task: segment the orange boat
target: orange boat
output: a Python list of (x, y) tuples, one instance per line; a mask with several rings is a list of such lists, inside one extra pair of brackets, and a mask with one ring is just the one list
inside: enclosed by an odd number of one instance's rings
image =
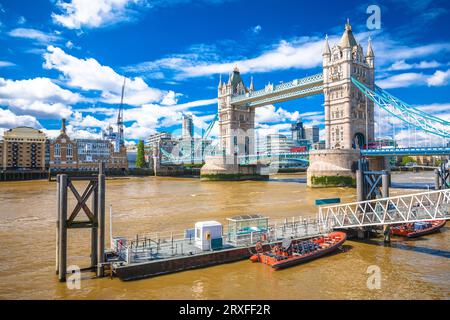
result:
[(293, 266), (299, 264), (321, 257), (334, 251), (344, 243), (346, 239), (346, 233), (342, 232), (333, 232), (325, 236), (304, 240), (300, 240), (294, 241), (290, 239), (285, 239), (281, 245), (276, 245), (269, 251), (264, 252), (263, 249), (262, 243), (258, 242), (256, 245), (256, 249), (257, 253), (251, 256), (250, 260), (254, 262), (260, 262), (268, 265), (275, 269), (281, 269)]
[(398, 236), (402, 236), (410, 238), (413, 238), (429, 234), (436, 232), (442, 228), (446, 224), (446, 220), (435, 220), (431, 221), (423, 222), (418, 222), (407, 224), (403, 224), (391, 227), (392, 234)]

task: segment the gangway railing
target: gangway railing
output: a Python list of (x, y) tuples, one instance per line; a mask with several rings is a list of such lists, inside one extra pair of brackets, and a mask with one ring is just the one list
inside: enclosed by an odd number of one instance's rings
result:
[(371, 200), (323, 207), (319, 208), (318, 220), (326, 228), (353, 228), (371, 226), (387, 225), (437, 220), (450, 220), (450, 189), (446, 189), (434, 191)]

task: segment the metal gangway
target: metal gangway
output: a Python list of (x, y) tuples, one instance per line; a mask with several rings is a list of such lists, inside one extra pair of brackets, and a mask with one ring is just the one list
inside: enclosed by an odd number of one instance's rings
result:
[(324, 228), (335, 229), (341, 228), (345, 229), (372, 226), (377, 226), (398, 224), (437, 220), (450, 220), (450, 189), (439, 190), (377, 199), (336, 205), (323, 207), (319, 208), (318, 219)]

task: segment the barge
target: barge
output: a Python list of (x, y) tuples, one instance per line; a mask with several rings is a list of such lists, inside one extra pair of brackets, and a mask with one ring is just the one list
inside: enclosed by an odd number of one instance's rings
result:
[(135, 280), (183, 271), (201, 268), (249, 259), (254, 252), (256, 244), (269, 251), (273, 246), (280, 245), (286, 239), (297, 241), (328, 234), (329, 230), (325, 230), (317, 220), (297, 217), (288, 222), (288, 220), (273, 222), (269, 224), (269, 219), (260, 215), (245, 215), (227, 219), (228, 223), (226, 231), (218, 221), (205, 221), (196, 223), (195, 228), (186, 230), (182, 236), (178, 237), (173, 234), (165, 238), (138, 237), (133, 240), (119, 237), (113, 238), (111, 251), (107, 254), (106, 263), (110, 265), (113, 275), (124, 281)]

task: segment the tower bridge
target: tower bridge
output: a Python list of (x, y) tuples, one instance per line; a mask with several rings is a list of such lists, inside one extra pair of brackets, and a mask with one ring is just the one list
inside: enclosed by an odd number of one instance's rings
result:
[[(205, 164), (201, 171), (201, 178), (215, 180), (257, 178), (261, 176), (264, 157), (277, 157), (282, 160), (293, 159), (309, 162), (307, 182), (309, 186), (321, 186), (319, 182), (330, 176), (338, 185), (342, 185), (341, 181), (355, 181), (355, 163), (363, 156), (369, 158), (372, 168), (376, 170), (383, 169), (388, 165), (386, 157), (394, 155), (439, 154), (450, 154), (450, 148), (398, 148), (374, 150), (362, 148), (375, 139), (375, 106), (416, 129), (444, 139), (450, 139), (450, 123), (419, 110), (396, 98), (375, 84), (375, 56), (370, 37), (365, 50), (356, 40), (353, 34), (351, 25), (348, 21), (339, 43), (331, 47), (326, 36), (323, 51), (322, 73), (293, 80), (276, 85), (269, 83), (263, 89), (255, 90), (252, 77), (248, 88), (236, 66), (226, 83), (220, 80), (218, 87), (218, 109), (219, 145), (213, 154), (205, 157)], [(325, 114), (325, 149), (301, 153), (290, 153), (266, 155), (255, 155), (255, 109), (262, 106), (298, 99), (323, 93)], [(177, 161), (173, 158), (169, 161)]]

